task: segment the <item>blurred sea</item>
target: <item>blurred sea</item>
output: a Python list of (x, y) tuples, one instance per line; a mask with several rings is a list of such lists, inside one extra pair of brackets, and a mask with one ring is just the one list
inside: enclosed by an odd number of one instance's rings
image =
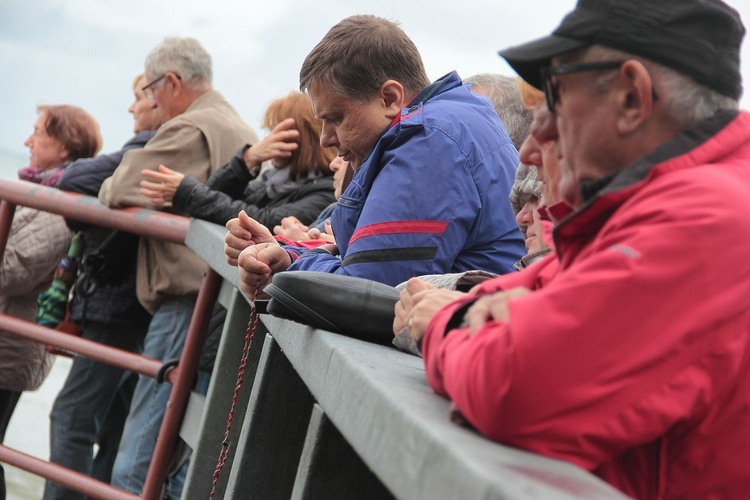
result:
[(22, 168), (28, 165), (28, 154), (24, 154), (19, 152), (3, 150), (0, 150), (0, 177), (5, 179), (9, 178), (13, 179), (17, 178), (17, 171)]

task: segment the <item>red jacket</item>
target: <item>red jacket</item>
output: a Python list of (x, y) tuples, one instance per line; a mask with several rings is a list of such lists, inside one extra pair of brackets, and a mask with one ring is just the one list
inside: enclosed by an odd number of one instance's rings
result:
[(509, 322), (489, 322), (471, 338), (466, 329), (453, 329), (473, 295), (445, 307), (430, 323), (422, 344), (429, 383), (436, 391), (449, 397), (471, 424), (493, 440), (580, 465), (631, 496), (639, 498), (746, 498), (750, 493), (750, 193), (750, 113), (722, 112), (664, 145), (617, 175), (578, 212), (562, 220), (554, 233), (559, 260), (552, 256), (515, 275), (501, 277), (480, 286), (478, 296), (522, 285), (535, 291), (509, 303)]

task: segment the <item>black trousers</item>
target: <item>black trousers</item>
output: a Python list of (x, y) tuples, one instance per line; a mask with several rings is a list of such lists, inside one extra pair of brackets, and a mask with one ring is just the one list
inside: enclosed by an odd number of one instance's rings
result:
[[(0, 443), (4, 442), (5, 433), (16, 405), (22, 393), (21, 391), (0, 390)], [(0, 500), (6, 500), (6, 491), (4, 475), (4, 471), (0, 462)]]

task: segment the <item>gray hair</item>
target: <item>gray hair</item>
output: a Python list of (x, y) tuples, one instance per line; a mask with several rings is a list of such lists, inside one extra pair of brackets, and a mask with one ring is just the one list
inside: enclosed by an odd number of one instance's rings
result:
[[(709, 117), (723, 109), (739, 109), (739, 101), (719, 93), (699, 83), (690, 77), (678, 71), (644, 58), (604, 46), (594, 45), (571, 54), (574, 60), (590, 62), (595, 61), (635, 59), (641, 62), (649, 72), (654, 82), (654, 86), (669, 116), (677, 122), (681, 128), (686, 129), (691, 127), (701, 120)], [(603, 74), (594, 83), (600, 90), (604, 90), (615, 74)]]
[(521, 164), (520, 163), (517, 168), (514, 181), (509, 196), (510, 203), (513, 210), (516, 215), (521, 211), (523, 206), (532, 198), (542, 199), (542, 181), (538, 180), (538, 170), (536, 166)]
[(464, 79), (464, 83), (471, 83), (473, 91), (486, 95), (491, 101), (497, 113), (504, 125), (517, 150), (521, 145), (528, 135), (533, 118), (533, 111), (526, 108), (521, 101), (518, 84), (520, 79), (503, 75), (487, 73), (482, 73)]
[(167, 37), (149, 53), (145, 62), (145, 72), (151, 78), (157, 78), (170, 71), (179, 75), (184, 86), (190, 89), (210, 88), (212, 81), (212, 58), (196, 38), (186, 37)]

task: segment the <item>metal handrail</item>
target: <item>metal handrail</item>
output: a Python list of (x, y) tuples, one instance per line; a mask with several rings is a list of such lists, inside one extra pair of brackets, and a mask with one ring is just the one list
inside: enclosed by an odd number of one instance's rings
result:
[[(32, 323), (4, 314), (0, 314), (0, 330), (14, 332), (26, 339), (56, 347), (63, 350), (81, 355), (93, 360), (105, 363), (151, 377), (156, 378), (163, 366), (162, 361), (143, 356), (127, 351), (108, 346), (72, 335), (64, 334), (56, 330)], [(173, 376), (171, 372), (167, 376), (167, 380), (173, 383)]]
[[(155, 500), (159, 498), (186, 406), (211, 311), (216, 300), (221, 278), (209, 268), (202, 282), (189, 328), (183, 353), (177, 366), (166, 373), (165, 379), (173, 384), (172, 390), (141, 496), (135, 495), (58, 465), (43, 461), (0, 444), (0, 461), (4, 462), (86, 494), (94, 498), (127, 500), (137, 498)], [(137, 207), (111, 209), (103, 205), (95, 198), (23, 181), (0, 179), (0, 257), (4, 254), (16, 206), (24, 206), (56, 214), (85, 223), (124, 231), (143, 237), (153, 238), (184, 245), (190, 221), (185, 217)], [(161, 361), (75, 337), (7, 315), (0, 314), (0, 329), (6, 332), (151, 377), (160, 376), (167, 365)]]
[(120, 230), (146, 237), (153, 238), (180, 244), (184, 244), (188, 229), (190, 219), (186, 217), (143, 208), (133, 207), (113, 209), (104, 206), (95, 198), (24, 181), (0, 179), (0, 198), (14, 205), (26, 206), (61, 215), (67, 218), (91, 224)]

